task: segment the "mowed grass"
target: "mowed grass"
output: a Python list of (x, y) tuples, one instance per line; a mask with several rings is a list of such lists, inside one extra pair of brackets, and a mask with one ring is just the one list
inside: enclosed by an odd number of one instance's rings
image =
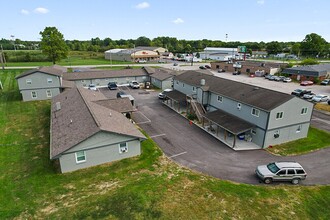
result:
[(272, 153), (285, 156), (292, 155), (303, 154), (307, 153), (327, 147), (330, 147), (330, 133), (327, 132), (316, 128), (310, 127), (309, 129), (308, 136), (305, 138), (290, 142), (279, 145), (273, 146), (272, 148), (268, 148), (267, 150)]
[[(90, 65), (107, 65), (114, 64), (112, 65), (119, 64), (126, 64), (128, 65), (133, 63), (131, 62), (122, 61), (118, 61), (112, 60), (110, 63), (110, 60), (106, 60), (104, 57), (104, 53), (97, 52), (77, 51), (70, 51), (68, 57), (69, 58), (64, 59), (57, 63), (59, 65), (66, 66), (71, 67), (69, 66)], [(52, 62), (8, 62), (7, 61), (6, 66), (11, 67), (28, 67), (45, 66), (49, 66), (53, 65)]]
[(58, 173), (56, 164), (49, 160), (49, 117), (50, 101), (22, 102), (17, 87), (14, 77), (20, 71), (0, 71), (0, 78), (5, 88), (0, 94), (0, 219), (131, 219), (330, 219), (330, 186), (295, 186), (288, 184), (264, 186), (257, 186), (234, 183), (214, 178), (191, 171), (174, 163), (163, 155), (155, 143), (150, 138), (143, 142), (141, 156), (65, 174)]

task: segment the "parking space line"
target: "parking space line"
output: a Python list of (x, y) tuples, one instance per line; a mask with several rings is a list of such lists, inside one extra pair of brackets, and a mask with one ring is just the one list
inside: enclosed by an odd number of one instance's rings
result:
[(167, 134), (157, 134), (159, 135), (150, 136), (150, 138), (153, 138), (161, 136), (165, 136)]
[(140, 111), (139, 112), (140, 114), (147, 119), (146, 121), (137, 123), (135, 124), (142, 124), (149, 123), (152, 121)]
[(169, 158), (171, 158), (179, 156), (187, 153), (186, 151), (184, 152), (182, 152), (178, 154), (170, 156)]

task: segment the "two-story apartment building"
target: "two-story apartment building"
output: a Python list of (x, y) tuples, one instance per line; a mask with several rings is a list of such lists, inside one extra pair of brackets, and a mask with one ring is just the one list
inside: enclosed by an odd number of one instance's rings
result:
[(42, 68), (33, 69), (25, 72), (17, 76), (16, 78), (20, 92), (22, 95), (23, 101), (39, 100), (43, 100), (50, 99), (57, 95), (61, 92), (62, 84), (62, 78), (63, 70), (59, 68), (51, 67), (40, 67)]
[[(209, 75), (194, 71), (188, 71), (179, 75), (174, 78), (174, 91), (169, 93), (164, 103), (168, 103), (173, 108), (178, 110), (178, 103), (182, 103), (184, 95), (187, 97), (187, 110), (194, 109), (196, 114), (200, 120), (201, 127), (232, 148), (238, 149), (248, 145), (250, 149), (265, 148), (274, 145), (303, 138), (307, 136), (313, 109), (313, 104), (291, 95), (267, 89), (254, 86)], [(180, 112), (184, 110), (182, 106)], [(193, 108), (188, 107), (193, 106)]]

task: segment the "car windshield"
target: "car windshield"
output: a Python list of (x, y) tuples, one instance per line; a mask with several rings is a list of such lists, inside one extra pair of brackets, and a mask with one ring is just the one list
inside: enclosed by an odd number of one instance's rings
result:
[(275, 163), (271, 163), (267, 165), (267, 167), (271, 172), (275, 174), (276, 173), (280, 170), (276, 165)]

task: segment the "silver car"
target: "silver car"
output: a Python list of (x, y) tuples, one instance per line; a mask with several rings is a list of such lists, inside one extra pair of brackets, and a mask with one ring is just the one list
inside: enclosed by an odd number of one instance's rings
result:
[(265, 183), (268, 184), (272, 183), (274, 181), (289, 181), (293, 184), (297, 184), (302, 180), (306, 179), (307, 175), (305, 171), (301, 165), (299, 163), (295, 162), (272, 162), (274, 163), (270, 163), (267, 165), (261, 165), (256, 168), (255, 172), (259, 179)]

